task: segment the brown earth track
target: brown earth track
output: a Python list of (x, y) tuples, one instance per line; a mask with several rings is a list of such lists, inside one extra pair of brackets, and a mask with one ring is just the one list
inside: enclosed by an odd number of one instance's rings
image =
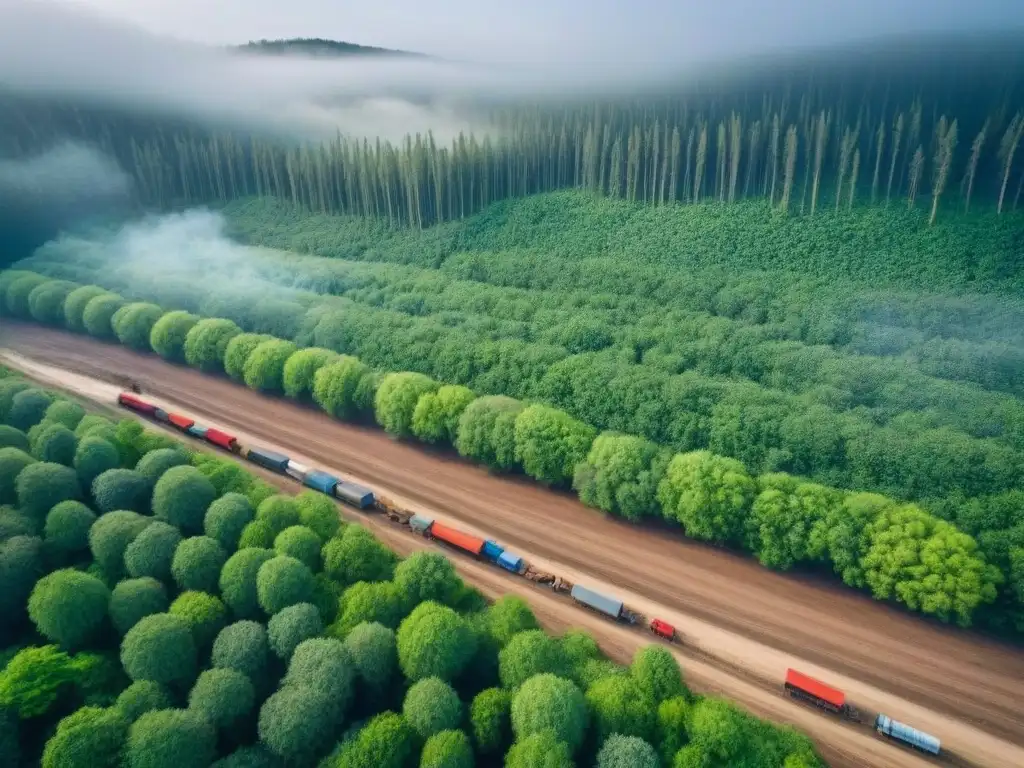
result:
[(38, 360), (103, 378), (115, 373), (136, 376), (147, 390), (188, 404), (191, 410), (272, 438), (276, 443), (422, 502), (490, 532), (510, 545), (555, 560), (757, 641), (949, 715), (1018, 744), (1024, 743), (1024, 721), (1018, 713), (1024, 677), (1024, 653), (985, 638), (923, 621), (841, 588), (783, 576), (762, 568), (752, 561), (675, 537), (622, 524), (603, 517), (566, 496), (554, 494), (522, 481), (497, 477), (453, 457), (433, 454), (389, 439), (379, 431), (342, 424), (287, 402), (261, 396), (241, 387), (111, 345), (35, 327), (7, 324), (7, 345)]

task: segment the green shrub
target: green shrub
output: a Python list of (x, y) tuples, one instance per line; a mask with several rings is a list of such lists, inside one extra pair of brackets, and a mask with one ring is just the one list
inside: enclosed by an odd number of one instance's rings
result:
[(27, 319), (30, 315), (29, 296), (37, 287), (49, 282), (49, 278), (33, 273), (26, 272), (25, 274), (17, 275), (8, 283), (4, 297), (7, 313), (15, 317)]
[(80, 648), (96, 637), (103, 627), (107, 614), (110, 592), (100, 579), (72, 569), (54, 571), (37, 582), (30, 595), (28, 605), (29, 616), (41, 634), (69, 650)]
[(30, 450), (29, 440), (25, 434), (20, 430), (5, 424), (0, 424), (0, 449), (10, 447), (26, 452)]
[(316, 765), (316, 758), (321, 754), (335, 741), (340, 723), (340, 715), (338, 707), (327, 694), (318, 689), (301, 685), (289, 685), (276, 692), (265, 701), (259, 713), (258, 730), (260, 740), (275, 754), (297, 765)]
[(229, 755), (218, 760), (212, 764), (210, 768), (281, 768), (282, 762), (280, 758), (275, 755), (263, 744), (258, 743), (251, 746), (241, 747)]
[(370, 693), (379, 695), (385, 692), (394, 679), (398, 670), (396, 639), (394, 631), (377, 622), (362, 622), (352, 628), (345, 638), (344, 643), (357, 673)]
[(184, 359), (187, 364), (209, 373), (224, 371), (224, 359), (229, 341), (243, 332), (233, 321), (221, 318), (209, 318), (200, 320), (187, 332), (184, 343)]
[(68, 295), (79, 286), (71, 282), (59, 280), (51, 280), (36, 287), (28, 294), (28, 303), (30, 316), (38, 322), (48, 325), (65, 325), (64, 303)]
[(150, 615), (166, 612), (169, 604), (167, 594), (163, 584), (152, 577), (141, 577), (141, 578), (122, 580), (113, 589), (109, 603), (109, 614), (113, 625), (120, 635), (124, 635), (143, 618)]
[(312, 573), (320, 570), (320, 561), (321, 539), (311, 530), (303, 526), (292, 526), (279, 533), (274, 541), (274, 550), (280, 554), (293, 557), (307, 566)]
[(733, 459), (717, 456), (707, 451), (695, 451), (673, 457), (659, 486), (658, 498), (666, 517), (684, 525), (688, 537), (719, 543), (740, 542), (745, 520), (756, 494), (756, 486), (741, 463)]
[(337, 419), (348, 420), (354, 418), (360, 410), (357, 395), (360, 383), (371, 376), (370, 368), (354, 357), (341, 355), (315, 372), (312, 392), (313, 400), (326, 412)]
[[(164, 314), (163, 309), (154, 304), (142, 302), (136, 302), (118, 308), (111, 317), (110, 322), (111, 328), (118, 339), (123, 345), (141, 351), (151, 351), (150, 340), (153, 327)], [(91, 336), (95, 334), (90, 330)]]
[(0, 448), (0, 503), (7, 504), (13, 504), (18, 502), (17, 485), (16, 480), (24, 469), (36, 461), (29, 454), (19, 449), (11, 447)]
[(116, 332), (114, 324), (117, 313), (125, 306), (125, 302), (119, 295), (112, 293), (105, 293), (90, 300), (86, 305), (82, 314), (82, 324), (85, 331), (94, 338), (105, 339), (113, 338)]
[(453, 600), (462, 584), (450, 560), (438, 553), (418, 550), (396, 566), (393, 581), (407, 596), (411, 604), (417, 604), (429, 600), (442, 603), (449, 603)]
[(287, 528), (299, 524), (299, 508), (294, 498), (278, 493), (266, 499), (257, 507), (255, 520), (268, 526), (274, 537)]
[(83, 317), (85, 308), (92, 299), (109, 293), (106, 289), (96, 285), (86, 285), (77, 288), (70, 292), (65, 300), (63, 308), (64, 312), (65, 326), (73, 332), (85, 332)]
[(214, 760), (216, 753), (216, 730), (199, 714), (189, 710), (166, 709), (146, 712), (131, 725), (125, 751), (124, 768), (207, 768)]
[(197, 665), (197, 650), (188, 623), (179, 616), (166, 613), (159, 613), (146, 616), (138, 621), (126, 634), (121, 645), (121, 660), (125, 671), (132, 680), (148, 680), (167, 685), (191, 682), (196, 677)]
[(303, 641), (320, 635), (324, 628), (319, 610), (312, 603), (298, 603), (282, 609), (268, 621), (267, 630), (270, 647), (278, 657), (285, 661), (289, 659), (297, 646)]
[(510, 640), (520, 632), (539, 629), (539, 623), (526, 602), (521, 598), (511, 595), (505, 595), (494, 602), (487, 610), (486, 628), (488, 632), (501, 649), (508, 644)]
[(264, 521), (253, 520), (253, 521), (245, 525), (241, 533), (238, 544), (239, 549), (251, 548), (268, 549), (272, 549), (274, 540), (276, 538), (273, 527), (268, 523)]
[(87, 551), (89, 547), (89, 530), (97, 518), (94, 512), (79, 501), (69, 500), (55, 505), (47, 515), (44, 530), (44, 536), (48, 545), (61, 554), (71, 556)]
[(296, 603), (309, 602), (313, 595), (314, 585), (313, 575), (309, 568), (296, 558), (283, 555), (279, 555), (267, 561), (258, 569), (256, 583), (258, 600), (262, 609), (269, 615), (273, 615), (287, 607)]
[(91, 491), (95, 506), (102, 514), (120, 510), (128, 510), (138, 512), (149, 512), (152, 487), (145, 477), (133, 470), (117, 468), (101, 473), (93, 482)]
[(402, 716), (390, 712), (386, 712), (376, 716), (365, 726), (361, 729), (352, 741), (344, 744), (335, 756), (335, 768), (359, 768), (363, 766), (374, 766), (374, 768), (403, 768), (412, 764), (418, 747), (416, 734)]
[(129, 721), (119, 709), (86, 706), (63, 718), (58, 724), (55, 732), (45, 745), (41, 761), (42, 768), (77, 768), (82, 765), (91, 768), (121, 768), (122, 751), (129, 731)]
[(216, 490), (210, 481), (196, 468), (189, 466), (176, 466), (166, 471), (154, 486), (152, 504), (154, 516), (175, 526), (184, 533), (189, 534), (201, 533), (203, 527), (203, 519), (207, 509), (216, 497)]
[(576, 467), (572, 485), (583, 503), (611, 514), (635, 521), (652, 516), (660, 516), (661, 512), (657, 499), (657, 490), (669, 460), (669, 452), (642, 438), (605, 432), (595, 439), (586, 460)]
[(42, 552), (42, 540), (33, 536), (15, 536), (0, 544), (0, 571), (3, 575), (3, 589), (0, 589), (0, 616), (4, 616), (6, 625), (12, 628), (17, 627), (25, 620), (26, 610), (26, 602), (36, 582), (44, 572), (44, 564)]
[(127, 510), (118, 510), (101, 516), (91, 527), (89, 533), (90, 549), (97, 564), (111, 579), (118, 580), (124, 573), (124, 556), (128, 547), (154, 520)]
[(336, 637), (345, 638), (350, 630), (359, 624), (365, 622), (377, 622), (391, 629), (396, 629), (406, 614), (409, 604), (404, 594), (394, 583), (386, 582), (357, 582), (346, 589), (339, 601), (337, 621), (330, 627), (330, 634)]
[(614, 734), (606, 740), (597, 756), (596, 768), (660, 768), (661, 764), (657, 753), (650, 743), (638, 737)]
[(546, 730), (551, 730), (559, 741), (565, 742), (573, 753), (581, 746), (587, 723), (587, 711), (584, 696), (574, 683), (551, 674), (540, 674), (529, 679), (523, 684), (513, 698), (511, 708), (511, 724), (518, 741)]
[(585, 459), (596, 436), (596, 431), (592, 427), (574, 419), (564, 412), (544, 405), (535, 404), (527, 407), (517, 417), (515, 423), (515, 437), (516, 455), (527, 474), (542, 483), (550, 485), (563, 485), (570, 481), (578, 464)]
[(658, 704), (667, 699), (686, 695), (687, 691), (678, 662), (667, 649), (656, 646), (647, 646), (636, 652), (629, 671), (643, 695)]
[(97, 477), (105, 472), (118, 467), (120, 462), (120, 458), (116, 447), (109, 441), (99, 436), (92, 435), (80, 438), (72, 463), (82, 488), (90, 488)]
[(219, 542), (226, 552), (232, 552), (237, 549), (242, 532), (246, 525), (254, 519), (254, 510), (246, 497), (239, 493), (228, 493), (219, 497), (208, 507), (204, 520), (204, 531), (207, 536)]
[(173, 702), (168, 691), (155, 682), (147, 680), (142, 680), (131, 683), (117, 698), (115, 707), (122, 712), (129, 722), (133, 722), (146, 712), (174, 707)]
[(506, 756), (505, 768), (574, 768), (575, 764), (572, 759), (570, 747), (564, 741), (560, 741), (556, 733), (551, 730), (543, 730), (527, 736), (513, 745)]
[(34, 446), (33, 455), (38, 461), (63, 465), (69, 467), (73, 464), (78, 442), (73, 432), (62, 424), (48, 424), (39, 433)]
[(116, 425), (110, 420), (97, 414), (86, 414), (74, 431), (81, 441), (88, 437), (97, 437), (106, 440), (116, 447)]
[(650, 738), (655, 728), (653, 702), (645, 697), (634, 679), (628, 675), (616, 674), (594, 681), (587, 690), (585, 695), (592, 717), (594, 733), (599, 743), (614, 734)]
[(292, 399), (306, 399), (312, 396), (315, 376), (320, 369), (333, 362), (339, 357), (337, 353), (326, 349), (312, 347), (299, 350), (290, 355), (284, 365), (282, 378), (284, 394)]
[(51, 403), (44, 416), (45, 421), (62, 424), (71, 430), (75, 430), (86, 414), (85, 410), (79, 403), (64, 399), (60, 399)]
[(464, 619), (448, 607), (432, 602), (420, 603), (402, 622), (397, 633), (397, 644), (400, 666), (407, 678), (414, 681), (430, 677), (437, 677), (446, 681), (453, 681), (469, 662), (476, 645), (476, 637)]
[(546, 634), (541, 630), (529, 630), (515, 634), (499, 654), (499, 674), (503, 687), (510, 690), (518, 689), (527, 680), (541, 673), (549, 673), (565, 677), (569, 671), (568, 661), (559, 642)]
[(19, 269), (8, 269), (0, 271), (0, 317), (11, 312), (7, 309), (6, 298), (6, 294), (11, 285), (22, 278), (29, 276), (33, 276), (39, 278), (33, 287), (48, 279), (29, 270)]
[(370, 531), (358, 525), (350, 525), (345, 528), (340, 537), (331, 539), (323, 548), (324, 571), (332, 578), (343, 584), (353, 584), (360, 581), (388, 581), (394, 573), (397, 558), (393, 552), (376, 539)]
[(276, 555), (273, 551), (259, 548), (246, 548), (238, 551), (229, 557), (221, 571), (219, 582), (221, 596), (236, 618), (255, 618), (261, 615), (257, 589), (257, 575), (262, 565)]
[(497, 755), (505, 753), (512, 740), (510, 717), (511, 698), (507, 692), (499, 688), (490, 688), (481, 692), (473, 699), (470, 709), (470, 720), (473, 736), (478, 749), (482, 754)]
[(12, 377), (0, 379), (0, 422), (6, 423), (13, 403), (13, 399), (18, 393), (32, 388), (32, 385), (26, 380)]
[(29, 388), (20, 391), (13, 395), (6, 419), (8, 424), (26, 433), (30, 428), (43, 420), (47, 410), (53, 401), (50, 395), (42, 390)]
[(416, 404), (411, 423), (412, 433), (420, 440), (431, 443), (439, 443), (454, 444), (457, 438), (459, 420), (462, 414), (476, 396), (469, 388), (459, 385), (443, 385), (436, 392), (423, 394)]
[(337, 534), (342, 525), (336, 503), (329, 497), (316, 491), (307, 490), (297, 495), (294, 500), (299, 512), (300, 524), (310, 529), (320, 538), (321, 542), (326, 542)]
[(376, 421), (390, 434), (400, 437), (412, 436), (412, 423), (414, 411), (421, 396), (437, 391), (439, 384), (429, 377), (419, 373), (400, 372), (385, 374), (377, 389), (374, 402)]
[(170, 468), (189, 464), (189, 456), (179, 448), (174, 448), (160, 448), (149, 451), (142, 456), (135, 465), (135, 471), (143, 476), (154, 486)]
[(71, 657), (54, 645), (32, 646), (18, 650), (0, 669), (0, 711), (8, 711), (24, 720), (44, 715), (51, 709), (68, 687), (79, 680), (81, 675), (80, 668)]
[(134, 578), (149, 576), (164, 582), (169, 581), (171, 574), (171, 562), (175, 555), (175, 551), (182, 539), (180, 532), (172, 526), (160, 521), (152, 521), (126, 548), (124, 554), (124, 563), (128, 575)]
[(267, 632), (263, 625), (255, 621), (243, 620), (227, 626), (216, 636), (212, 650), (211, 662), (213, 667), (218, 668), (233, 669), (247, 675), (255, 684), (263, 678), (270, 660), (270, 653)]
[(297, 645), (289, 661), (287, 673), (282, 683), (283, 686), (310, 687), (324, 692), (342, 714), (347, 710), (352, 698), (355, 672), (353, 663), (343, 643), (336, 638), (308, 638)]
[(207, 593), (198, 591), (186, 591), (179, 595), (171, 604), (168, 613), (181, 618), (187, 623), (192, 633), (196, 648), (201, 652), (208, 648), (227, 623), (227, 611), (220, 599)]
[(251, 682), (247, 676), (233, 669), (215, 668), (201, 672), (189, 695), (188, 702), (189, 708), (199, 713), (216, 728), (229, 729), (235, 726), (250, 714), (255, 704), (255, 691)]
[(420, 768), (473, 768), (474, 764), (473, 752), (468, 738), (464, 732), (459, 730), (447, 730), (435, 734), (426, 741), (421, 757)]
[(72, 469), (55, 463), (37, 462), (24, 467), (17, 476), (15, 482), (18, 504), (23, 511), (41, 522), (50, 509), (62, 501), (81, 499), (81, 493), (76, 474)]
[(253, 351), (262, 343), (274, 339), (266, 334), (242, 333), (232, 338), (227, 345), (224, 357), (224, 370), (233, 379), (240, 382), (244, 380), (244, 372), (246, 361)]
[(181, 541), (174, 553), (171, 565), (171, 573), (178, 587), (183, 590), (195, 590), (216, 593), (221, 572), (227, 560), (227, 554), (216, 540), (205, 536), (196, 536)]
[(290, 356), (296, 352), (297, 348), (294, 343), (278, 339), (273, 339), (262, 342), (252, 350), (245, 362), (243, 369), (243, 380), (248, 388), (260, 391), (277, 393), (283, 391), (283, 378), (285, 365)]
[(409, 724), (422, 738), (426, 739), (439, 732), (458, 728), (461, 724), (463, 715), (463, 706), (456, 693), (448, 684), (436, 677), (429, 677), (420, 680), (411, 686), (405, 696), (402, 713)]
[(201, 320), (197, 316), (187, 312), (178, 310), (168, 312), (155, 322), (151, 329), (149, 342), (152, 350), (168, 361), (181, 362), (185, 361), (185, 343), (188, 332)]
[(0, 543), (4, 542), (17, 536), (38, 536), (39, 530), (35, 520), (11, 506), (3, 505), (0, 509)]

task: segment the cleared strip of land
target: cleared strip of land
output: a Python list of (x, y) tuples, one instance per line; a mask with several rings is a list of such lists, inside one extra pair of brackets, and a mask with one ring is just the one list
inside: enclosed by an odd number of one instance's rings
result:
[[(610, 521), (574, 501), (523, 482), (496, 477), (463, 462), (392, 441), (379, 432), (333, 422), (321, 414), (250, 392), (244, 388), (120, 348), (53, 331), (23, 326), (10, 327), (5, 344), (33, 359), (101, 378), (116, 374), (134, 375), (146, 389), (196, 415), (250, 435), (253, 440), (350, 475), (398, 498), (500, 539), (543, 567), (617, 594), (637, 609), (679, 624), (688, 647), (685, 664), (691, 679), (704, 666), (724, 681), (708, 685), (756, 710), (807, 728), (830, 753), (860, 754), (872, 765), (920, 764), (921, 760), (817, 714), (802, 711), (770, 692), (790, 663), (846, 689), (858, 705), (892, 715), (938, 735), (949, 749), (972, 764), (998, 766), (1024, 764), (1024, 725), (1019, 716), (1018, 701), (1024, 674), (1024, 654), (989, 640), (915, 619), (849, 591), (781, 576), (745, 560), (686, 541)], [(572, 610), (571, 624), (594, 624), (608, 638), (621, 634), (641, 642), (643, 637), (577, 612), (552, 596), (540, 594), (560, 611)], [(502, 581), (501, 591), (534, 591), (528, 586)]]

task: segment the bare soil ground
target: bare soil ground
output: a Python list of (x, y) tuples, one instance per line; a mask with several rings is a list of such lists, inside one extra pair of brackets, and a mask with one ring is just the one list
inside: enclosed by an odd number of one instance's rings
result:
[[(774, 691), (790, 664), (845, 689), (864, 710), (882, 711), (939, 736), (961, 765), (1024, 766), (1024, 719), (1019, 716), (1024, 666), (1021, 651), (979, 636), (921, 620), (840, 587), (773, 573), (748, 560), (667, 534), (628, 526), (601, 516), (565, 495), (555, 494), (521, 480), (495, 477), (461, 460), (391, 440), (380, 431), (338, 423), (317, 412), (248, 391), (243, 387), (117, 347), (56, 331), (5, 323), (4, 345), (34, 360), (102, 379), (130, 375), (141, 383), (144, 391), (181, 406), (181, 410), (250, 436), (252, 440), (349, 475), (400, 501), (497, 538), (542, 567), (616, 594), (639, 611), (677, 623), (686, 638), (685, 667), (691, 680), (726, 695), (767, 716), (796, 723), (813, 734), (835, 763), (887, 766), (924, 765), (923, 759), (786, 701)], [(457, 557), (472, 582), (501, 591), (526, 592), (541, 617), (556, 627), (559, 621), (592, 628), (614, 650), (618, 642), (633, 649), (647, 639), (572, 608), (559, 598)], [(92, 398), (112, 398), (116, 387), (65, 376), (64, 384)], [(37, 368), (38, 376), (60, 379), (62, 374)]]

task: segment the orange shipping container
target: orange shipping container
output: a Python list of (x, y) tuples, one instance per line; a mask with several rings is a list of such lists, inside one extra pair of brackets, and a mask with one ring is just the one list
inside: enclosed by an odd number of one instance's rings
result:
[(472, 554), (476, 555), (480, 554), (485, 544), (485, 540), (470, 535), (463, 532), (446, 526), (438, 522), (434, 522), (430, 532), (433, 538), (443, 541), (449, 544)]
[(168, 419), (171, 424), (182, 430), (185, 430), (194, 425), (194, 420), (188, 417), (173, 412), (169, 414)]

